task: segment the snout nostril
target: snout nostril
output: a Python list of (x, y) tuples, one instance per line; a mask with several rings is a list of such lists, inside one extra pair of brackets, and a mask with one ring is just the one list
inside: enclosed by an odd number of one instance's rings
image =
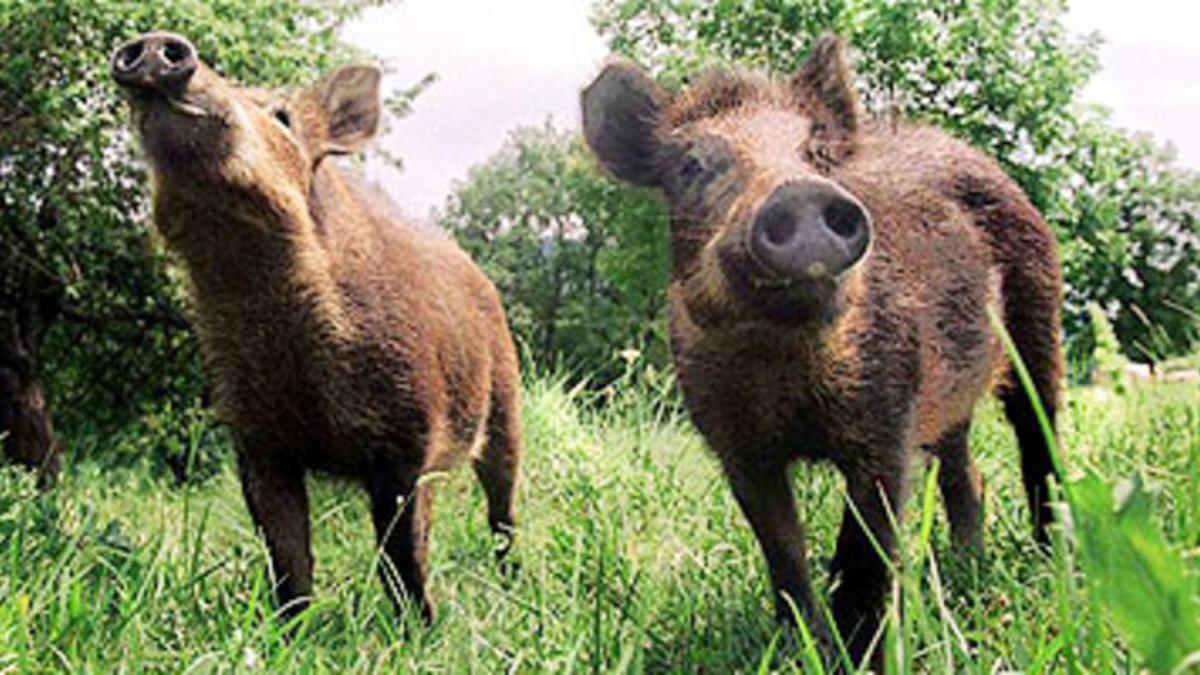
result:
[(177, 66), (190, 60), (192, 53), (190, 46), (180, 41), (174, 40), (170, 40), (164, 45), (163, 52), (163, 57), (169, 66)]
[(128, 71), (134, 69), (144, 54), (144, 43), (140, 41), (128, 45), (120, 50), (115, 61), (116, 68), (121, 71)]
[(852, 202), (841, 200), (835, 200), (825, 207), (822, 214), (828, 228), (844, 239), (851, 239), (859, 234), (863, 226), (865, 218), (861, 208)]
[(762, 231), (767, 243), (773, 246), (783, 246), (794, 238), (797, 226), (794, 217), (785, 213), (773, 213), (762, 225)]

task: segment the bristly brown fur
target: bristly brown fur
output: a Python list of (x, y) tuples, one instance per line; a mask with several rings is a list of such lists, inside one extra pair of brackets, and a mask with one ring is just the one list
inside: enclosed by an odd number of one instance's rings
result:
[[(827, 629), (810, 587), (807, 554), (786, 469), (798, 459), (829, 460), (845, 475), (849, 500), (834, 558), (833, 616), (853, 658), (862, 659), (877, 634), (887, 594), (890, 557), (896, 545), (892, 524), (903, 512), (910, 460), (925, 453), (942, 459), (939, 480), (955, 541), (974, 548), (982, 544), (982, 482), (966, 445), (974, 406), (989, 390), (998, 393), (1017, 434), (1035, 534), (1043, 542), (1051, 514), (1047, 490), (1054, 470), (1029, 399), (1018, 389), (987, 312), (1001, 314), (1053, 423), (1061, 372), (1059, 317), (1062, 284), (1055, 236), (1017, 185), (989, 157), (935, 129), (863, 121), (840, 39), (828, 37), (818, 40), (810, 60), (789, 80), (730, 72), (708, 73), (672, 99), (632, 64), (613, 64), (584, 92), (585, 135), (603, 165), (621, 179), (625, 155), (662, 157), (655, 175), (638, 175), (638, 183), (657, 187), (672, 205), (673, 275), (669, 291), (671, 341), (679, 380), (691, 417), (721, 462), (735, 496), (761, 545), (777, 595), (777, 611), (784, 621), (793, 618), (792, 602), (818, 636)], [(787, 280), (767, 273), (749, 250), (756, 220), (773, 196), (801, 186), (849, 196), (870, 215), (870, 249), (841, 275)], [(664, 100), (660, 127), (638, 137), (614, 136), (607, 121), (618, 118), (628, 89), (638, 91), (638, 100)]]
[(663, 123), (667, 129), (677, 129), (706, 118), (711, 118), (730, 113), (740, 108), (755, 105), (786, 104), (792, 100), (792, 93), (783, 82), (759, 73), (714, 67), (704, 72), (674, 98), (663, 116)]
[(400, 220), (335, 167), (328, 155), (354, 151), (367, 141), (378, 125), (378, 71), (362, 68), (341, 69), (313, 87), (275, 95), (234, 87), (201, 65), (182, 96), (205, 113), (189, 117), (172, 112), (158, 97), (138, 98), (134, 107), (154, 174), (154, 221), (187, 270), (202, 355), (219, 416), (234, 430), (242, 485), (251, 515), (267, 541), (282, 611), (291, 615), (305, 607), (312, 592), (312, 559), (305, 474), (317, 471), (351, 479), (368, 491), (378, 545), (385, 554), (379, 569), (389, 593), (399, 586), (427, 621), (434, 612), (424, 585), (433, 486), (421, 477), (450, 468), (470, 456), (485, 491), (491, 529), (506, 542), (497, 551), (502, 557), (514, 532), (513, 500), (521, 449), (518, 361), (496, 289), (450, 238)]
[(808, 105), (809, 112), (823, 126), (832, 127), (844, 135), (851, 136), (857, 133), (861, 114), (858, 96), (854, 88), (853, 75), (845, 54), (844, 40), (835, 36), (826, 36), (817, 41), (808, 60), (791, 80), (791, 86)]

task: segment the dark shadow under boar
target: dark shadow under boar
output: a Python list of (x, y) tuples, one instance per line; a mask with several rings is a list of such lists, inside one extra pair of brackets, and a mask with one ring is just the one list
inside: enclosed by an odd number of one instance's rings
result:
[(235, 87), (198, 61), (194, 47), (182, 37), (164, 33), (144, 36), (117, 50), (112, 63), (113, 78), (129, 93), (136, 125), (152, 168), (154, 221), (188, 273), (200, 346), (219, 417), (233, 429), (246, 503), (269, 548), (278, 599), (287, 616), (305, 608), (312, 590), (309, 507), (304, 478), (310, 470), (351, 478), (368, 491), (385, 584), (399, 604), (391, 571), (427, 621), (433, 614), (424, 583), (432, 486), (421, 477), (451, 467), (470, 454), (486, 495), (490, 526), (508, 542), (513, 524), (512, 500), (520, 453), (518, 362), (494, 286), (449, 239), (398, 220), (339, 171), (329, 156), (357, 152), (375, 133), (380, 120), (379, 71), (372, 67), (342, 67), (311, 87), (287, 92)]
[(966, 444), (972, 413), (979, 398), (996, 390), (1016, 431), (1036, 537), (1044, 542), (1050, 513), (1047, 490), (1054, 468), (1030, 401), (1017, 382), (988, 318), (989, 306), (1002, 318), (1032, 376), (1042, 403), (1053, 421), (1060, 378), (1059, 313), (1061, 282), (1055, 237), (1021, 191), (990, 158), (936, 130), (911, 125), (882, 125), (863, 119), (839, 39), (826, 36), (794, 77), (781, 79), (725, 72), (710, 72), (677, 95), (668, 94), (634, 64), (611, 63), (583, 94), (584, 135), (601, 163), (619, 179), (660, 190), (672, 206), (673, 278), (669, 291), (671, 336), (678, 376), (692, 418), (719, 458), (738, 502), (761, 544), (777, 595), (778, 615), (790, 619), (793, 601), (809, 627), (829, 639), (810, 587), (803, 532), (797, 516), (787, 467), (798, 459), (831, 460), (845, 476), (848, 500), (834, 558), (833, 617), (853, 659), (861, 661), (877, 634), (888, 588), (888, 558), (895, 552), (892, 517), (902, 513), (910, 458), (918, 447), (941, 459), (940, 484), (955, 541), (974, 547), (981, 546), (982, 485)]

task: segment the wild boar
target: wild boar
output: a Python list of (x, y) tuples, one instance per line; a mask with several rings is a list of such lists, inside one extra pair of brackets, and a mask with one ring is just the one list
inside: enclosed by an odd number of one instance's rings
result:
[(62, 445), (55, 437), (47, 408), (47, 403), (33, 348), (22, 336), (16, 318), (0, 314), (0, 447), (5, 458), (35, 473), (40, 487), (47, 488), (55, 482), (60, 468)]
[(314, 471), (354, 480), (368, 492), (385, 585), (400, 605), (387, 569), (397, 572), (401, 586), (427, 621), (434, 615), (425, 583), (432, 486), (421, 477), (447, 469), (470, 455), (486, 495), (490, 527), (507, 542), (514, 527), (513, 500), (521, 448), (518, 360), (495, 287), (450, 239), (400, 220), (336, 166), (333, 157), (362, 150), (381, 123), (380, 70), (370, 66), (343, 66), (313, 85), (284, 92), (237, 87), (200, 62), (193, 44), (176, 34), (156, 33), (140, 37), (116, 50), (110, 71), (131, 102), (135, 126), (151, 167), (153, 220), (166, 243), (187, 270), (199, 343), (217, 414), (233, 431), (246, 504), (268, 547), (281, 609), (289, 617), (305, 607), (311, 594), (313, 565), (305, 474)]
[(1047, 489), (1055, 467), (1030, 401), (1018, 383), (987, 315), (989, 306), (1004, 320), (1051, 420), (1057, 405), (1061, 366), (1059, 331), (1061, 276), (1054, 235), (1017, 185), (985, 155), (933, 128), (875, 123), (861, 111), (841, 39), (826, 35), (796, 73), (787, 78), (723, 70), (704, 73), (679, 93), (668, 93), (634, 63), (610, 63), (582, 94), (583, 134), (599, 162), (618, 179), (659, 190), (672, 209), (673, 272), (669, 290), (671, 340), (679, 381), (692, 419), (716, 455), (766, 557), (781, 619), (792, 618), (791, 601), (814, 632), (827, 632), (810, 588), (808, 563), (787, 469), (798, 459), (831, 461), (845, 477), (849, 497), (834, 558), (833, 616), (852, 657), (862, 659), (879, 629), (895, 544), (892, 515), (901, 516), (910, 460), (921, 449), (941, 459), (940, 485), (955, 540), (974, 546), (981, 544), (982, 486), (967, 445), (975, 402), (996, 390), (1016, 431), (1036, 536), (1044, 542), (1050, 513)]

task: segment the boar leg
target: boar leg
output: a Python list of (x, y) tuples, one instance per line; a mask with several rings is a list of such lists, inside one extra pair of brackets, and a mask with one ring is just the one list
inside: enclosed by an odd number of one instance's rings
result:
[[(1053, 431), (1060, 390), (1062, 367), (1060, 342), (1062, 286), (1054, 235), (1040, 223), (1027, 221), (1017, 214), (1012, 219), (993, 231), (994, 245), (999, 245), (998, 258), (1004, 262), (1003, 271), (1004, 323), (1019, 356), (1029, 373), (1037, 396)], [(1050, 497), (1050, 478), (1061, 481), (1052, 458), (1050, 445), (1042, 431), (1032, 402), (1013, 371), (999, 393), (1008, 419), (1012, 425), (1019, 444), (1024, 485), (1030, 509), (1035, 538), (1041, 544), (1048, 543), (1047, 526), (1054, 520)]]
[(297, 467), (265, 457), (258, 457), (244, 451), (239, 453), (239, 472), (245, 499), (253, 521), (265, 540), (270, 555), (276, 599), (282, 616), (289, 619), (299, 614), (308, 606), (312, 593), (313, 560), (310, 545), (309, 506), (303, 471)]
[[(902, 508), (903, 462), (886, 470), (879, 470), (871, 476), (864, 476), (861, 471), (846, 471), (849, 504), (845, 510), (832, 567), (835, 587), (832, 596), (832, 611), (840, 634), (855, 665), (860, 663), (877, 632), (882, 618), (889, 586), (891, 562), (894, 558), (896, 541), (892, 518), (898, 519)], [(880, 660), (881, 654), (877, 649), (875, 659)]]
[[(1042, 430), (1032, 403), (1024, 390), (1017, 384), (1011, 389), (1000, 394), (1006, 415), (1014, 429), (1020, 449), (1022, 474), (1033, 525), (1035, 540), (1043, 545), (1049, 542), (1047, 527), (1053, 520), (1053, 511), (1050, 496), (1050, 477), (1058, 478), (1051, 454), (1051, 448)], [(1049, 377), (1040, 377), (1039, 366), (1044, 370), (1053, 369), (1023, 353), (1023, 357), (1034, 379), (1042, 405), (1052, 429), (1054, 428), (1057, 397), (1057, 381), (1047, 381)]]
[(786, 465), (754, 465), (730, 464), (726, 470), (735, 498), (754, 531), (767, 563), (775, 594), (776, 616), (782, 623), (794, 623), (797, 611), (812, 633), (820, 642), (825, 642), (827, 635), (824, 618), (813, 599), (810, 582), (803, 528), (799, 522), (789, 477), (790, 473)]
[(498, 560), (503, 560), (511, 548), (514, 534), (515, 520), (513, 505), (515, 488), (518, 477), (521, 452), (521, 430), (515, 385), (497, 386), (488, 419), (488, 441), (472, 464), (486, 497), (489, 526), (498, 539), (495, 551)]
[(976, 551), (981, 551), (983, 546), (982, 526), (983, 514), (983, 486), (981, 477), (972, 457), (969, 447), (970, 420), (949, 429), (929, 451), (940, 459), (938, 480), (955, 544)]
[(425, 623), (432, 623), (434, 613), (425, 589), (429, 519), (432, 506), (431, 485), (419, 485), (417, 469), (377, 471), (371, 489), (371, 510), (379, 547), (383, 554), (379, 569), (381, 579), (398, 612), (404, 607), (404, 594), (419, 610)]

